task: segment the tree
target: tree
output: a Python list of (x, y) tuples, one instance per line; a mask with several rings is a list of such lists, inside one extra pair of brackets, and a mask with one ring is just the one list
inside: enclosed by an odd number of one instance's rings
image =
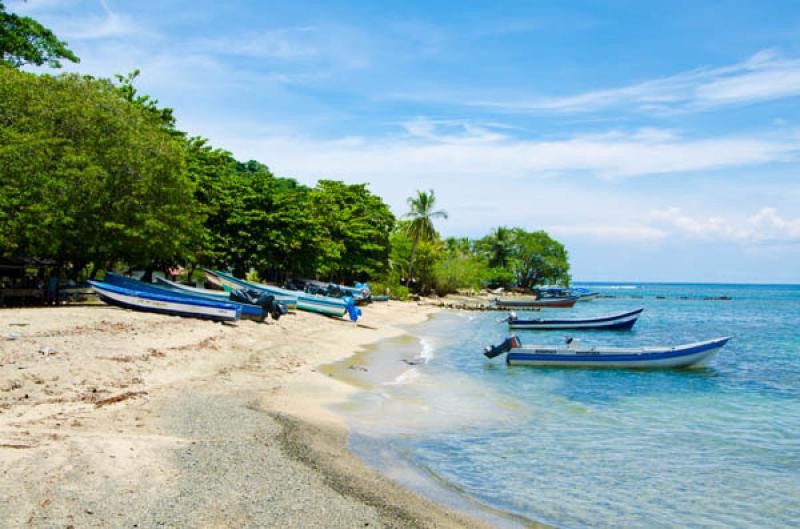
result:
[(436, 231), (433, 223), (433, 219), (438, 218), (442, 218), (446, 219), (448, 215), (445, 210), (434, 210), (435, 204), (435, 194), (433, 190), (429, 190), (427, 193), (418, 190), (416, 196), (409, 197), (408, 202), (410, 211), (405, 216), (410, 222), (406, 225), (407, 233), (411, 241), (411, 246), (408, 267), (408, 281), (412, 281), (413, 275), (414, 262), (418, 244), (422, 241), (428, 242), (436, 238)]
[[(434, 269), (437, 262), (441, 259), (443, 252), (443, 245), (436, 232), (431, 239), (420, 239), (414, 249), (414, 288), (419, 292), (425, 293), (431, 290), (435, 284), (435, 276)], [(411, 221), (407, 220), (401, 220), (390, 238), (391, 249), (390, 258), (391, 269), (386, 281), (390, 285), (399, 285), (403, 275), (407, 273), (411, 257), (413, 243), (408, 226)], [(407, 278), (406, 282), (411, 283)]]
[(488, 268), (486, 258), (475, 251), (474, 242), (466, 238), (449, 238), (444, 241), (443, 249), (433, 268), (434, 286), (437, 293), (442, 295), (466, 288), (475, 290), (481, 288), (486, 278)]
[(0, 188), (0, 232), (4, 233), (2, 253), (50, 258), (69, 266), (74, 276), (88, 263), (106, 266), (118, 261), (147, 267), (181, 262), (192, 252), (203, 218), (193, 201), (193, 186), (186, 176), (185, 161), (180, 143), (160, 127), (143, 109), (124, 100), (111, 82), (72, 74), (63, 76), (35, 75), (0, 65), (0, 167), (4, 168)]
[(159, 101), (147, 95), (140, 95), (133, 83), (141, 73), (139, 69), (135, 69), (127, 75), (115, 74), (114, 77), (117, 81), (117, 87), (123, 99), (142, 108), (160, 122), (165, 129), (178, 136), (185, 136), (185, 133), (176, 130), (175, 127), (176, 122), (173, 108), (162, 108), (158, 107)]
[(481, 244), (488, 258), (488, 263), (490, 267), (499, 268), (508, 268), (509, 262), (513, 255), (513, 232), (505, 226), (501, 226), (496, 228), (493, 232), (481, 240)]
[(349, 185), (339, 181), (321, 180), (311, 192), (311, 201), (317, 218), (322, 229), (322, 255), (317, 271), (320, 276), (330, 280), (345, 282), (365, 281), (386, 271), (389, 255), (389, 236), (395, 224), (395, 217), (382, 199), (369, 191), (366, 184)]
[(523, 288), (531, 288), (541, 283), (562, 284), (568, 286), (570, 280), (568, 254), (564, 246), (552, 238), (544, 231), (529, 232), (515, 227), (512, 231), (515, 243), (515, 271), (519, 282), (519, 286)]
[(39, 66), (46, 64), (53, 68), (61, 68), (60, 58), (76, 63), (80, 62), (78, 58), (72, 51), (67, 48), (67, 43), (59, 40), (51, 31), (32, 18), (19, 16), (15, 14), (7, 12), (3, 2), (0, 2), (0, 60), (9, 65), (16, 68), (29, 64)]

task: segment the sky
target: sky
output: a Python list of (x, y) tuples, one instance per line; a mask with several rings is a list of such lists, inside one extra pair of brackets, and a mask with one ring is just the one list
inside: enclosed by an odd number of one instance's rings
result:
[(401, 216), (407, 211), (406, 199), (416, 190), (432, 189), (450, 218), (437, 224), (444, 236), (480, 237), (500, 225), (546, 230), (567, 246), (576, 280), (800, 283), (800, 1), (503, 1), (405, 1), (401, 2), (206, 0), (6, 0), (9, 10), (36, 18), (69, 43), (82, 62), (63, 69), (106, 77), (140, 68), (139, 89), (175, 109), (179, 127), (233, 153), (237, 158), (261, 160), (276, 173), (312, 185), (321, 177), (368, 184)]

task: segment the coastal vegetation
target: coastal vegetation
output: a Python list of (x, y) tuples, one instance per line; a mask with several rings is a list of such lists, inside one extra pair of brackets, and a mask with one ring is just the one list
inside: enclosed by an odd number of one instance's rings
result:
[(78, 62), (78, 58), (46, 28), (31, 19), (10, 14), (0, 5), (0, 257), (34, 257), (52, 261), (60, 274), (75, 279), (94, 277), (101, 271), (114, 268), (157, 270), (183, 265), (190, 274), (201, 267), (230, 269), (237, 275), (279, 281), (289, 277), (312, 277), (346, 283), (370, 281), (402, 298), (410, 291), (443, 293), (485, 287), (529, 287), (542, 283), (569, 283), (568, 256), (565, 247), (542, 231), (500, 227), (482, 239), (442, 239), (433, 222), (448, 218), (445, 211), (437, 209), (434, 191), (418, 191), (408, 200), (409, 212), (398, 220), (384, 200), (364, 185), (323, 179), (311, 187), (273, 174), (263, 162), (237, 160), (231, 153), (177, 128), (174, 112), (135, 88), (138, 71), (106, 80), (73, 73), (57, 75), (30, 73), (19, 68), (25, 65), (60, 66), (60, 59)]

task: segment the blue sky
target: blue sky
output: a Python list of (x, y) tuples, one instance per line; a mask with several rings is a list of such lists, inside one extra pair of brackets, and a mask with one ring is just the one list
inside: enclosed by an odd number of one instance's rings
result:
[(547, 230), (568, 245), (575, 279), (765, 282), (800, 282), (800, 1), (657, 2), (631, 1), (489, 2), (333, 2), (32, 0), (6, 2), (9, 9), (36, 17), (66, 39), (83, 61), (66, 69), (103, 76), (142, 69), (140, 88), (176, 110), (179, 126), (233, 152), (239, 158), (263, 161), (277, 173), (311, 184), (321, 177), (368, 183), (399, 215), (405, 213), (405, 199), (416, 189), (433, 189), (451, 218), (439, 224), (444, 235), (481, 236), (497, 224)]

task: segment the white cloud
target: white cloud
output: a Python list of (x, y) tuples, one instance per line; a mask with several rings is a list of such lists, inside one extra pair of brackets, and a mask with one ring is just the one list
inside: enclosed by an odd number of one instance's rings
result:
[(747, 217), (729, 218), (717, 215), (706, 216), (686, 213), (676, 206), (664, 209), (653, 210), (648, 214), (614, 224), (599, 222), (582, 222), (574, 224), (560, 224), (547, 227), (557, 236), (582, 238), (615, 242), (657, 242), (669, 239), (683, 239), (713, 242), (724, 242), (742, 244), (759, 244), (792, 243), (800, 242), (800, 218), (788, 219), (780, 216), (774, 208), (766, 207)]
[(680, 208), (674, 207), (668, 209), (652, 211), (650, 217), (651, 223), (662, 229), (671, 231), (676, 234), (698, 239), (713, 240), (721, 240), (751, 243), (800, 242), (800, 217), (793, 219), (787, 219), (780, 216), (774, 208), (764, 207), (754, 214), (746, 218), (732, 220), (717, 216), (706, 216), (690, 215), (682, 212)]
[(316, 32), (318, 28), (310, 27), (272, 29), (243, 35), (199, 39), (193, 42), (192, 47), (207, 52), (258, 58), (273, 58), (286, 60), (316, 57), (319, 53), (319, 48), (311, 43), (313, 37), (312, 33)]
[(153, 32), (141, 25), (132, 17), (112, 10), (107, 0), (97, 0), (93, 7), (88, 7), (89, 11), (83, 10), (79, 13), (75, 6), (78, 0), (30, 0), (26, 2), (19, 1), (9, 3), (9, 10), (23, 15), (34, 16), (38, 19), (43, 16), (42, 21), (46, 26), (51, 27), (60, 38), (64, 38), (71, 42), (78, 41), (137, 36), (154, 36)]
[(572, 173), (585, 173), (605, 179), (695, 171), (708, 171), (795, 160), (800, 149), (800, 143), (793, 138), (724, 137), (695, 140), (684, 139), (670, 133), (651, 130), (629, 133), (614, 132), (604, 135), (578, 135), (564, 140), (529, 140), (506, 136), (481, 125), (470, 125), (457, 122), (428, 121), (420, 118), (403, 124), (407, 135), (384, 138), (352, 137), (324, 140), (299, 136), (246, 134), (221, 135), (213, 139), (243, 157), (265, 158), (282, 173), (333, 176), (351, 176), (369, 179), (401, 177), (432, 180), (452, 178), (518, 179)]
[(725, 105), (747, 103), (800, 95), (800, 59), (783, 59), (771, 50), (762, 50), (743, 62), (728, 66), (713, 68), (701, 68), (658, 79), (649, 80), (623, 87), (593, 91), (568, 96), (542, 97), (521, 101), (475, 101), (473, 105), (513, 110), (571, 112), (584, 112), (612, 108), (629, 108), (647, 111), (656, 111), (670, 109), (696, 110)]

